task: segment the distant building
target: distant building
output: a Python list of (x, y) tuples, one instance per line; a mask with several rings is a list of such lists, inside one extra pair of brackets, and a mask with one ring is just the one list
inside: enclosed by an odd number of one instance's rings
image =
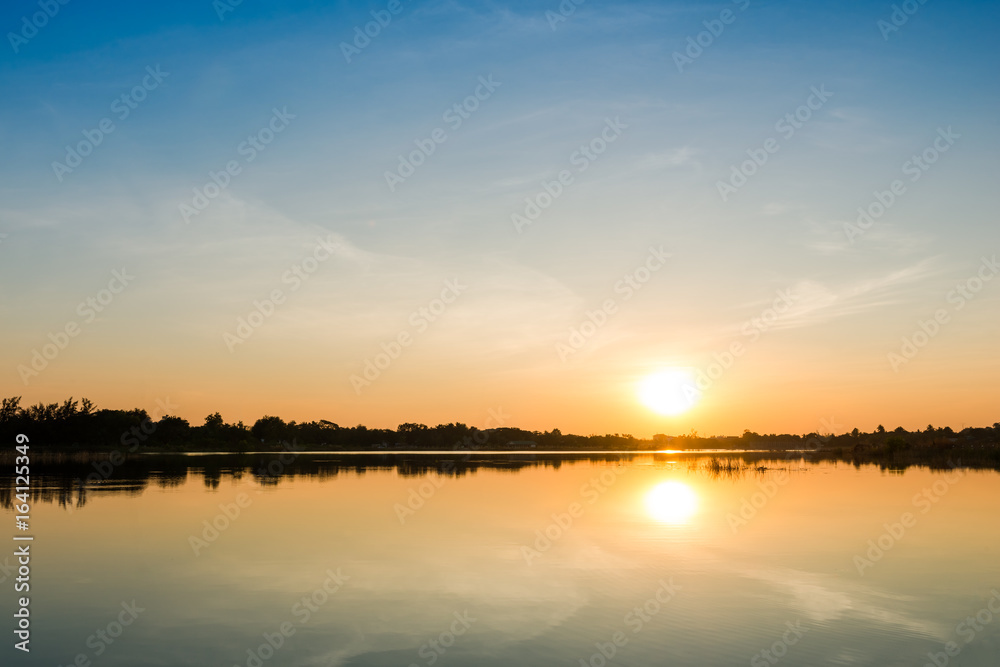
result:
[(514, 449), (526, 449), (535, 448), (538, 444), (534, 441), (530, 441), (520, 440), (518, 441), (508, 441), (507, 446)]

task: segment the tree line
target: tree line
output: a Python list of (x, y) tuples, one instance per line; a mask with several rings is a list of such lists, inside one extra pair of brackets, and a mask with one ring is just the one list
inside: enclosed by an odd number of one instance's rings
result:
[(557, 429), (547, 432), (531, 431), (510, 427), (483, 429), (461, 423), (440, 424), (432, 427), (415, 423), (402, 423), (395, 429), (369, 428), (363, 425), (343, 427), (331, 421), (287, 422), (278, 416), (265, 415), (250, 425), (226, 422), (218, 412), (206, 416), (202, 425), (192, 425), (183, 418), (167, 415), (154, 419), (146, 410), (138, 408), (129, 410), (99, 409), (88, 398), (22, 407), (20, 397), (4, 398), (0, 407), (0, 437), (9, 440), (19, 433), (27, 434), (35, 446), (99, 451), (124, 448), (128, 451), (211, 451), (234, 452), (280, 449), (292, 443), (297, 447), (337, 450), (412, 450), (549, 449), (612, 449), (635, 450), (651, 443), (626, 434), (584, 436), (564, 435)]
[(331, 421), (287, 422), (276, 416), (265, 415), (250, 425), (226, 422), (218, 411), (205, 417), (203, 424), (193, 426), (185, 419), (168, 414), (154, 419), (145, 409), (98, 409), (91, 400), (85, 399), (21, 407), (21, 397), (4, 398), (0, 407), (0, 437), (10, 443), (18, 432), (29, 436), (34, 447), (91, 451), (207, 451), (236, 452), (280, 450), (293, 443), (298, 449), (351, 450), (472, 450), (535, 449), (541, 451), (594, 450), (709, 449), (818, 449), (856, 453), (894, 454), (931, 449), (943, 451), (956, 448), (1000, 450), (1000, 422), (984, 428), (965, 428), (955, 433), (950, 427), (929, 427), (910, 432), (900, 427), (888, 432), (881, 424), (869, 434), (856, 429), (843, 435), (795, 434), (760, 434), (746, 430), (742, 436), (719, 438), (700, 437), (695, 431), (677, 436), (658, 434), (649, 439), (636, 438), (630, 434), (580, 435), (564, 434), (559, 430), (530, 431), (512, 427), (481, 429), (458, 422), (432, 426), (406, 422), (393, 429), (376, 429), (363, 426), (343, 427)]

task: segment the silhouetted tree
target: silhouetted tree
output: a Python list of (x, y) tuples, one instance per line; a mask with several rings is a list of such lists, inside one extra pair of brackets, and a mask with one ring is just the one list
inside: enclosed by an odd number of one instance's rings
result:
[(154, 435), (156, 443), (169, 444), (181, 444), (189, 442), (191, 437), (190, 426), (187, 420), (174, 416), (163, 416), (156, 424), (156, 431)]
[(264, 416), (256, 421), (251, 428), (251, 434), (262, 442), (279, 442), (288, 439), (288, 427), (284, 421), (280, 418), (275, 416)]

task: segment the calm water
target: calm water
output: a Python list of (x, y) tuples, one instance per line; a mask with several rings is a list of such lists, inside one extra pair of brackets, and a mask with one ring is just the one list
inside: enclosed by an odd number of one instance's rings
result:
[[(286, 665), (290, 666), (581, 665), (906, 665), (943, 664), (995, 667), (1000, 661), (1000, 612), (1000, 576), (1000, 519), (997, 512), (998, 473), (991, 471), (882, 471), (874, 467), (778, 461), (766, 471), (731, 474), (709, 470), (706, 458), (666, 455), (570, 460), (500, 456), (454, 467), (428, 457), (299, 457), (294, 462), (198, 457), (123, 466), (107, 481), (80, 490), (74, 481), (89, 469), (33, 465), (44, 492), (33, 507), (31, 656), (13, 650), (8, 619), (2, 665), (69, 665), (80, 656), (95, 665)], [(1, 569), (3, 616), (11, 620), (13, 572)], [(14, 510), (7, 506), (2, 521), (12, 527)], [(269, 461), (276, 476), (259, 473)]]

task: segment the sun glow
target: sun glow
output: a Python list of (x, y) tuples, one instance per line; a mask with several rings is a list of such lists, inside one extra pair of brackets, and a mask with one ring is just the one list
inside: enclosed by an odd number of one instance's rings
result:
[(678, 368), (672, 368), (655, 373), (645, 378), (639, 386), (639, 397), (644, 404), (655, 412), (664, 415), (678, 415), (688, 410), (696, 403), (698, 394), (693, 377), (688, 371)]
[(686, 484), (675, 481), (668, 481), (660, 484), (653, 488), (646, 496), (646, 504), (648, 513), (656, 520), (664, 523), (677, 524), (687, 523), (697, 510), (698, 504), (698, 498), (694, 491)]

